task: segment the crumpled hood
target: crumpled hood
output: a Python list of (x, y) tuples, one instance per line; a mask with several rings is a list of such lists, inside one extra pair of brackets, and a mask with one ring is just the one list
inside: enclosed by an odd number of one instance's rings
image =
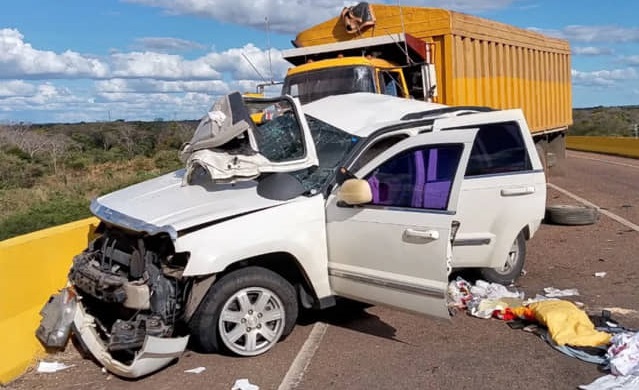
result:
[(182, 185), (182, 180), (186, 170), (182, 169), (114, 192), (98, 198), (92, 203), (91, 210), (96, 216), (114, 224), (136, 230), (152, 233), (164, 231), (174, 234), (184, 229), (220, 219), (282, 204), (287, 202), (264, 198), (257, 193), (257, 183), (253, 181), (239, 182), (235, 184), (216, 184), (209, 180), (202, 180), (200, 184)]

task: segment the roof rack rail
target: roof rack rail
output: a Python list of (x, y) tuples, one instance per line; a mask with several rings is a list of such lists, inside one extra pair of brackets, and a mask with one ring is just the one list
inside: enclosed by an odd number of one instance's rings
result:
[[(425, 117), (436, 116), (463, 111), (484, 112), (495, 111), (492, 108), (483, 106), (456, 106), (454, 107), (449, 107), (433, 110), (410, 113), (403, 116), (400, 120), (412, 120), (421, 119)], [(459, 114), (467, 114), (467, 112), (462, 112)]]

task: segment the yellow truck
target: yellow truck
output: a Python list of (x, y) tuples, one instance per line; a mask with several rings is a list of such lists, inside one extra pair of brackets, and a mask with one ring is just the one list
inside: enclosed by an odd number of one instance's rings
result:
[(360, 3), (355, 6), (344, 8), (340, 15), (300, 32), (292, 42), (295, 48), (283, 51), (283, 57), (294, 66), (289, 69), (283, 83), (282, 93), (298, 97), (303, 104), (330, 95), (357, 92), (372, 92), (459, 106), (479, 106), (499, 109), (522, 108), (545, 166), (553, 166), (565, 157), (565, 137), (568, 126), (572, 124), (572, 109), (570, 47), (567, 41), (494, 21), (444, 9)]

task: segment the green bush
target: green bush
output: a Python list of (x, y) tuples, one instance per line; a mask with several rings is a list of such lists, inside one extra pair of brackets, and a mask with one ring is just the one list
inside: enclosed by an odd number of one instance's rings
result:
[(179, 160), (177, 150), (161, 150), (155, 154), (154, 159), (154, 163), (157, 168), (163, 171), (168, 171), (175, 170), (179, 169), (184, 164)]
[(0, 151), (0, 189), (15, 188), (31, 188), (36, 182), (39, 177), (43, 176), (45, 169), (41, 166), (31, 162), (13, 154), (4, 153)]
[(26, 211), (12, 215), (0, 222), (0, 240), (4, 240), (16, 236), (53, 226), (70, 222), (90, 216), (89, 201), (85, 198), (60, 195), (56, 195), (50, 201), (38, 203)]

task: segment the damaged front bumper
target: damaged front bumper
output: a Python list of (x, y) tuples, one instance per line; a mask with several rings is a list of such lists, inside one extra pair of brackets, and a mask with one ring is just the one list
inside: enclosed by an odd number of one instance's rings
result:
[(71, 287), (67, 287), (50, 299), (41, 312), (43, 319), (36, 333), (37, 337), (46, 347), (55, 348), (60, 348), (64, 346), (71, 331), (76, 334), (83, 345), (93, 356), (100, 363), (110, 372), (119, 376), (130, 378), (137, 378), (154, 372), (164, 367), (174, 360), (180, 357), (186, 348), (189, 336), (169, 338), (164, 338), (146, 335), (142, 346), (130, 363), (126, 364), (114, 358), (108, 351), (106, 346), (97, 332), (95, 318), (87, 313)]

